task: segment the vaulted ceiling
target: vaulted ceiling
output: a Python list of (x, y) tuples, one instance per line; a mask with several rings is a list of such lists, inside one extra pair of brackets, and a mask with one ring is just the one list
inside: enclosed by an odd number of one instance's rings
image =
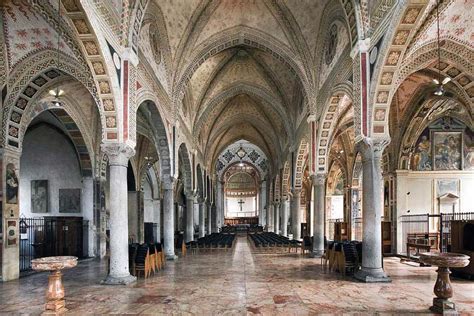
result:
[(307, 113), (307, 87), (316, 79), (313, 70), (319, 61), (318, 46), (321, 42), (320, 33), (328, 33), (320, 30), (324, 9), (336, 8), (344, 13), (339, 1), (289, 0), (274, 1), (260, 0), (231, 0), (209, 1), (185, 0), (153, 0), (148, 7), (141, 31), (142, 53), (160, 80), (164, 89), (173, 94), (181, 104), (179, 112), (183, 124), (192, 134), (204, 158), (211, 166), (219, 154), (228, 146), (238, 140), (246, 140), (254, 144), (267, 154), (270, 162), (282, 161), (282, 156), (294, 142), (297, 129)]

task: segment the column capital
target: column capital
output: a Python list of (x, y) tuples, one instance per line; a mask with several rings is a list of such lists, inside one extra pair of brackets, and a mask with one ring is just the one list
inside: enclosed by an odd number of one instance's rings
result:
[(390, 142), (390, 138), (385, 138), (375, 139), (363, 137), (356, 144), (356, 149), (361, 153), (362, 161), (368, 161), (376, 159), (381, 159), (383, 152), (386, 147)]
[(302, 190), (301, 188), (295, 188), (291, 189), (291, 192), (293, 196), (296, 195), (300, 195)]
[(177, 180), (173, 177), (169, 175), (168, 176), (164, 175), (166, 176), (163, 176), (162, 187), (166, 190), (173, 190), (174, 188), (174, 186), (177, 182)]
[(115, 166), (122, 166), (127, 167), (129, 159), (135, 154), (134, 148), (128, 144), (124, 143), (102, 143), (101, 146), (102, 151), (107, 155), (110, 165)]
[(317, 121), (316, 120), (316, 114), (310, 114), (307, 118), (307, 122), (309, 123)]
[(324, 185), (327, 178), (327, 173), (316, 173), (311, 175), (311, 178), (313, 185)]
[(354, 59), (358, 52), (366, 52), (369, 50), (370, 46), (370, 38), (364, 38), (366, 39), (359, 40), (356, 44), (351, 51), (350, 55), (352, 59)]

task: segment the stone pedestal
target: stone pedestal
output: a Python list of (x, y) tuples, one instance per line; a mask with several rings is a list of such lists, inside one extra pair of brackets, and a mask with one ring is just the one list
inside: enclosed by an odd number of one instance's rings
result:
[(62, 281), (62, 275), (61, 270), (63, 269), (75, 267), (77, 264), (77, 257), (69, 256), (58, 256), (54, 257), (45, 257), (32, 260), (32, 269), (36, 271), (51, 271), (51, 273), (48, 277), (48, 285), (46, 293), (46, 301), (44, 314), (55, 314), (64, 313), (67, 311), (64, 298), (65, 294), (64, 287)]
[(363, 181), (363, 206), (362, 210), (363, 214), (363, 238), (362, 265), (361, 270), (357, 271), (354, 276), (357, 279), (364, 282), (390, 282), (382, 267), (382, 251), (381, 228), (381, 219), (383, 211), (382, 197), (383, 191), (383, 187), (381, 161), (383, 150), (388, 143), (387, 139), (375, 142), (369, 139), (365, 139), (356, 144), (362, 157)]
[(292, 227), (293, 239), (298, 240), (302, 239), (301, 238), (301, 212), (300, 208), (301, 200), (301, 191), (300, 189), (296, 189), (291, 191), (293, 196), (292, 199), (291, 207)]
[(314, 209), (313, 224), (314, 228), (313, 247), (311, 257), (321, 257), (324, 253), (324, 224), (325, 202), (325, 188), (326, 174), (317, 174), (312, 176), (312, 180), (314, 188)]
[(127, 168), (129, 158), (134, 155), (134, 149), (124, 144), (108, 144), (101, 146), (109, 159), (110, 173), (110, 241), (110, 270), (109, 274), (103, 283), (116, 285), (123, 284), (129, 284), (137, 279), (129, 273), (128, 246), (128, 200), (127, 177)]
[(434, 288), (434, 293), (437, 297), (433, 299), (433, 304), (430, 308), (431, 311), (435, 313), (440, 313), (444, 315), (458, 315), (454, 303), (449, 300), (453, 295), (453, 290), (449, 276), (451, 272), (450, 273), (449, 267), (454, 267), (461, 268), (467, 266), (469, 263), (470, 257), (464, 254), (452, 253), (424, 253), (420, 255), (420, 261), (425, 264), (438, 266), (437, 273), (438, 273), (436, 282)]

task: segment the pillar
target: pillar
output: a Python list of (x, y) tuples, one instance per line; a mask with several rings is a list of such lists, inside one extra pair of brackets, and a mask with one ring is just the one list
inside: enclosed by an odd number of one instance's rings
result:
[(387, 276), (382, 267), (382, 251), (381, 228), (381, 219), (383, 212), (383, 206), (382, 202), (383, 188), (381, 162), (383, 150), (388, 143), (388, 140), (379, 141), (375, 142), (370, 139), (364, 139), (357, 144), (362, 160), (363, 182), (363, 202), (362, 207), (363, 217), (362, 268), (353, 276), (358, 280), (366, 282), (390, 282), (391, 280)]
[(324, 252), (324, 224), (325, 202), (325, 188), (326, 174), (317, 174), (312, 176), (312, 181), (314, 188), (314, 206), (313, 225), (314, 229), (313, 242), (313, 247), (311, 255), (313, 257), (321, 257)]
[(189, 242), (194, 240), (194, 198), (191, 193), (186, 196), (186, 214), (185, 219), (186, 217), (185, 238), (185, 242)]
[(152, 200), (153, 212), (154, 222), (156, 226), (155, 229), (155, 236), (156, 240), (154, 241), (161, 243), (161, 203), (159, 199), (154, 199)]
[(275, 202), (274, 205), (274, 232), (277, 234), (281, 233), (280, 232), (280, 204), (279, 202)]
[(301, 238), (301, 212), (300, 208), (301, 198), (301, 189), (295, 189), (291, 191), (293, 195), (291, 206), (292, 227), (293, 239), (300, 240)]
[(87, 240), (87, 244), (84, 250), (84, 255), (90, 257), (94, 257), (96, 253), (97, 239), (97, 235), (96, 233), (98, 230), (94, 221), (94, 203), (93, 199), (94, 189), (94, 181), (92, 177), (84, 177), (82, 180), (82, 187), (81, 206), (84, 218), (84, 219), (88, 221)]
[(274, 207), (273, 203), (269, 202), (268, 204), (267, 202), (267, 232), (274, 232), (274, 226), (273, 228), (274, 223), (273, 216), (274, 211)]
[(216, 233), (218, 232), (217, 223), (217, 209), (216, 202), (214, 202), (211, 206), (211, 216), (212, 214), (211, 221), (211, 231), (212, 233)]
[(205, 204), (204, 200), (200, 200), (199, 203), (199, 237), (204, 237), (205, 235)]
[(265, 208), (266, 202), (266, 191), (267, 193), (266, 186), (266, 181), (262, 181), (261, 183), (260, 192), (260, 206), (259, 221), (259, 225), (263, 227), (266, 225), (266, 212)]
[(222, 206), (221, 200), (222, 198), (222, 185), (221, 181), (217, 180), (216, 187), (217, 185), (216, 192), (216, 202), (215, 200), (216, 206), (216, 231), (218, 232), (222, 226), (223, 225)]
[(175, 254), (175, 239), (174, 241), (175, 213), (173, 191), (173, 179), (165, 179), (165, 182), (163, 183), (164, 193), (163, 218), (164, 242), (164, 246), (165, 256), (167, 260), (175, 260), (178, 258)]
[(290, 202), (289, 198), (282, 200), (282, 210), (281, 229), (281, 235), (287, 237), (288, 235), (288, 218), (290, 206)]
[(209, 234), (210, 236), (212, 229), (212, 210), (210, 201), (209, 200), (206, 204), (207, 216), (206, 224), (206, 228), (207, 234)]
[(109, 158), (110, 174), (110, 245), (110, 270), (109, 274), (103, 283), (108, 284), (128, 284), (136, 280), (136, 277), (130, 275), (129, 270), (128, 245), (128, 203), (127, 180), (127, 169), (129, 158), (134, 155), (134, 149), (127, 145), (123, 144), (109, 144), (101, 146), (103, 150)]

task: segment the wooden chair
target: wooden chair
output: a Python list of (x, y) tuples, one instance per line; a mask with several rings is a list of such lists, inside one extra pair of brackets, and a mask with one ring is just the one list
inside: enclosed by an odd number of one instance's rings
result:
[(139, 277), (139, 272), (143, 273), (144, 278), (147, 278), (150, 274), (151, 270), (149, 260), (149, 249), (148, 245), (144, 244), (146, 245), (141, 245), (138, 249), (137, 254), (135, 260), (135, 276)]

